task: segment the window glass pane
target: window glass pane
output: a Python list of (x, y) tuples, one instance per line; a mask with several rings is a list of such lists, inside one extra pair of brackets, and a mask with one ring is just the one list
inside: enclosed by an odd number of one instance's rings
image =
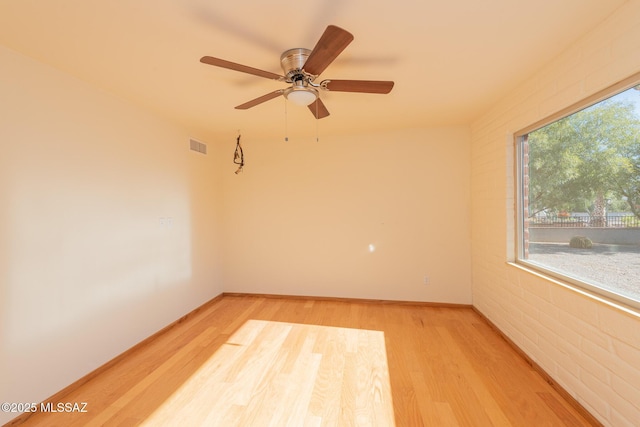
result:
[(583, 283), (603, 289), (606, 294), (612, 293), (626, 299), (640, 301), (640, 84), (612, 97), (522, 136), (519, 142), (521, 160), (519, 170), (521, 186), (520, 208), (521, 216), (520, 260)]

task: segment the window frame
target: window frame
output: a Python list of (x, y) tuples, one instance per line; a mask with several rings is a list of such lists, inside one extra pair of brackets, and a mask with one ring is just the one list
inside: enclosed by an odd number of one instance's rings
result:
[(515, 157), (515, 210), (516, 218), (514, 222), (515, 228), (515, 263), (525, 267), (551, 279), (572, 285), (597, 298), (601, 298), (630, 307), (635, 311), (640, 310), (640, 300), (635, 300), (565, 274), (561, 272), (524, 259), (525, 226), (524, 213), (524, 182), (523, 177), (524, 159), (523, 140), (528, 134), (580, 111), (634, 87), (640, 84), (640, 71), (618, 82), (560, 110), (514, 133)]

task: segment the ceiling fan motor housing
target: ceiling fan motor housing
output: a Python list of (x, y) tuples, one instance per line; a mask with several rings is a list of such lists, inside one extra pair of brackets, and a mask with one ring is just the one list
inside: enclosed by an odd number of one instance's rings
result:
[(309, 56), (311, 50), (303, 48), (294, 48), (286, 51), (282, 54), (280, 60), (283, 71), (286, 77), (286, 82), (293, 82), (297, 80), (304, 79), (305, 74), (301, 71)]

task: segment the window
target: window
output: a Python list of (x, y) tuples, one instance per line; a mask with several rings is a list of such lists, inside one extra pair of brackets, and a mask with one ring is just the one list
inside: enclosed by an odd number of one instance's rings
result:
[(553, 118), (524, 130), (516, 135), (518, 158), (518, 262), (617, 301), (640, 308), (640, 76), (635, 76), (612, 89), (594, 96), (591, 100), (572, 107)]

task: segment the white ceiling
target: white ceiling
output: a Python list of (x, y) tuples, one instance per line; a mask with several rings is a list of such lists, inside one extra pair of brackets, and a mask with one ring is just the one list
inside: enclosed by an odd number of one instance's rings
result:
[[(626, 0), (308, 0), (299, 2), (244, 0), (221, 1), (201, 0), (0, 0), (0, 44), (60, 69), (187, 127), (193, 136), (208, 141), (235, 136), (238, 130), (254, 137), (278, 137), (297, 132), (309, 135), (374, 131), (400, 128), (468, 123), (618, 8)], [(389, 95), (322, 92), (322, 99), (332, 115), (317, 122), (306, 108), (287, 105), (281, 96), (244, 112), (233, 107), (286, 85), (282, 83), (199, 63), (205, 54), (280, 74), (279, 54), (293, 47), (312, 48), (329, 23), (350, 31), (356, 38), (319, 79), (394, 80), (396, 85)]]

